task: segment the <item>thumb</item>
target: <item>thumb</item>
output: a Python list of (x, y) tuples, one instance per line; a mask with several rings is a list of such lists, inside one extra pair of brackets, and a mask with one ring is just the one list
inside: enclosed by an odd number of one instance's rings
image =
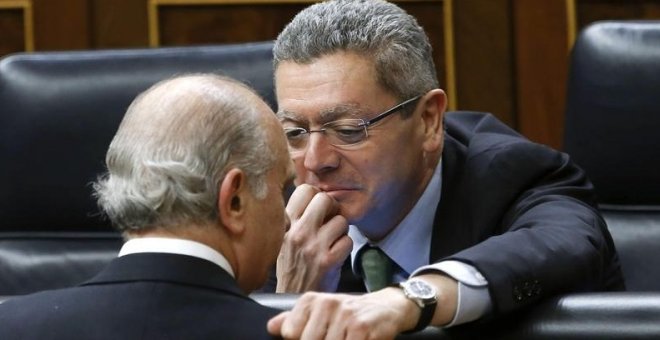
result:
[(281, 335), (281, 331), (282, 325), (285, 319), (290, 312), (286, 311), (277, 315), (269, 320), (267, 324), (267, 328), (269, 333), (276, 336)]

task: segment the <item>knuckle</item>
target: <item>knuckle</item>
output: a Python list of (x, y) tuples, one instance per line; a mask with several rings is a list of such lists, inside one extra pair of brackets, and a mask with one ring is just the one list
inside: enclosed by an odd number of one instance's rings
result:
[(285, 208), (285, 211), (291, 220), (296, 220), (300, 217), (298, 213), (291, 207), (287, 205)]
[(308, 293), (304, 293), (300, 298), (300, 302), (303, 303), (308, 303), (312, 302), (316, 300), (318, 296), (318, 293), (314, 292), (306, 292)]
[(332, 267), (334, 263), (333, 262), (331, 257), (330, 256), (326, 256), (321, 259), (319, 266), (324, 271)]
[(354, 317), (356, 313), (356, 309), (352, 304), (343, 302), (341, 305), (340, 313), (341, 317), (348, 320), (352, 320)]
[(323, 298), (320, 300), (321, 302), (320, 304), (323, 310), (327, 310), (326, 311), (335, 309), (337, 305), (337, 301), (331, 296), (325, 295), (323, 296), (327, 298)]
[(320, 204), (324, 206), (331, 206), (333, 203), (333, 199), (325, 192), (317, 192), (314, 198), (315, 200), (319, 201)]
[(334, 215), (328, 222), (328, 224), (330, 224), (337, 228), (341, 228), (343, 232), (347, 232), (348, 230), (348, 222), (345, 217), (344, 217), (340, 215)]
[(306, 246), (301, 249), (301, 255), (305, 258), (312, 258), (316, 256), (317, 252), (316, 247), (310, 246)]
[(302, 246), (305, 242), (306, 238), (304, 234), (298, 233), (293, 233), (295, 234), (290, 234), (286, 236), (286, 237), (291, 244), (297, 247), (298, 247)]
[(350, 319), (348, 326), (349, 330), (350, 330), (349, 333), (356, 332), (354, 333), (365, 334), (369, 331), (370, 327), (368, 322), (364, 319), (359, 316), (352, 316)]

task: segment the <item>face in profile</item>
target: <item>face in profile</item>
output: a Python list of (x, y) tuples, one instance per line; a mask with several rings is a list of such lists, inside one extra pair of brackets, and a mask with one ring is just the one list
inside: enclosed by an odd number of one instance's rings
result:
[(285, 211), (285, 206), (283, 190), (293, 179), (293, 169), (286, 142), (282, 131), (282, 127), (275, 117), (274, 113), (268, 109), (264, 125), (268, 133), (271, 150), (276, 157), (275, 166), (266, 174), (267, 193), (265, 197), (261, 199), (254, 197), (248, 208), (247, 215), (250, 220), (247, 233), (249, 238), (246, 243), (250, 246), (249, 263), (249, 268), (253, 271), (252, 275), (254, 283), (253, 289), (261, 287), (265, 282), (269, 274), (269, 270), (275, 263), (282, 244), (284, 235), (290, 225), (290, 221)]

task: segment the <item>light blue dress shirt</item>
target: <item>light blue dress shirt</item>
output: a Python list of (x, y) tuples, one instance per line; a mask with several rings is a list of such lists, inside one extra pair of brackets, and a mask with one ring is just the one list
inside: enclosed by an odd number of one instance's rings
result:
[(348, 234), (353, 241), (353, 248), (351, 252), (351, 263), (356, 273), (356, 256), (359, 250), (367, 244), (379, 247), (400, 267), (394, 273), (394, 282), (400, 282), (406, 280), (409, 276), (431, 271), (441, 271), (458, 281), (458, 308), (453, 320), (446, 327), (460, 324), (475, 320), (489, 312), (492, 306), (491, 299), (488, 290), (488, 283), (480, 272), (472, 266), (458, 261), (443, 261), (439, 263), (429, 264), (432, 231), (436, 210), (440, 200), (442, 184), (442, 161), (437, 166), (432, 177), (422, 195), (412, 209), (399, 225), (392, 230), (386, 237), (376, 243), (371, 242), (360, 232), (359, 227), (350, 224)]

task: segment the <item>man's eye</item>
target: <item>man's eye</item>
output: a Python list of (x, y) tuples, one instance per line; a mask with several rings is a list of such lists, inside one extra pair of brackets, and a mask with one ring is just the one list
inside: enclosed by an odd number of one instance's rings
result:
[(361, 135), (363, 133), (364, 129), (360, 127), (350, 126), (339, 126), (334, 128), (335, 133), (340, 137), (353, 137)]
[(290, 139), (294, 139), (303, 137), (307, 132), (305, 129), (301, 128), (285, 128), (285, 133), (287, 138)]
[(333, 133), (336, 138), (340, 140), (342, 145), (348, 145), (358, 143), (362, 141), (366, 136), (364, 128), (360, 126), (350, 125), (338, 125), (333, 128)]

